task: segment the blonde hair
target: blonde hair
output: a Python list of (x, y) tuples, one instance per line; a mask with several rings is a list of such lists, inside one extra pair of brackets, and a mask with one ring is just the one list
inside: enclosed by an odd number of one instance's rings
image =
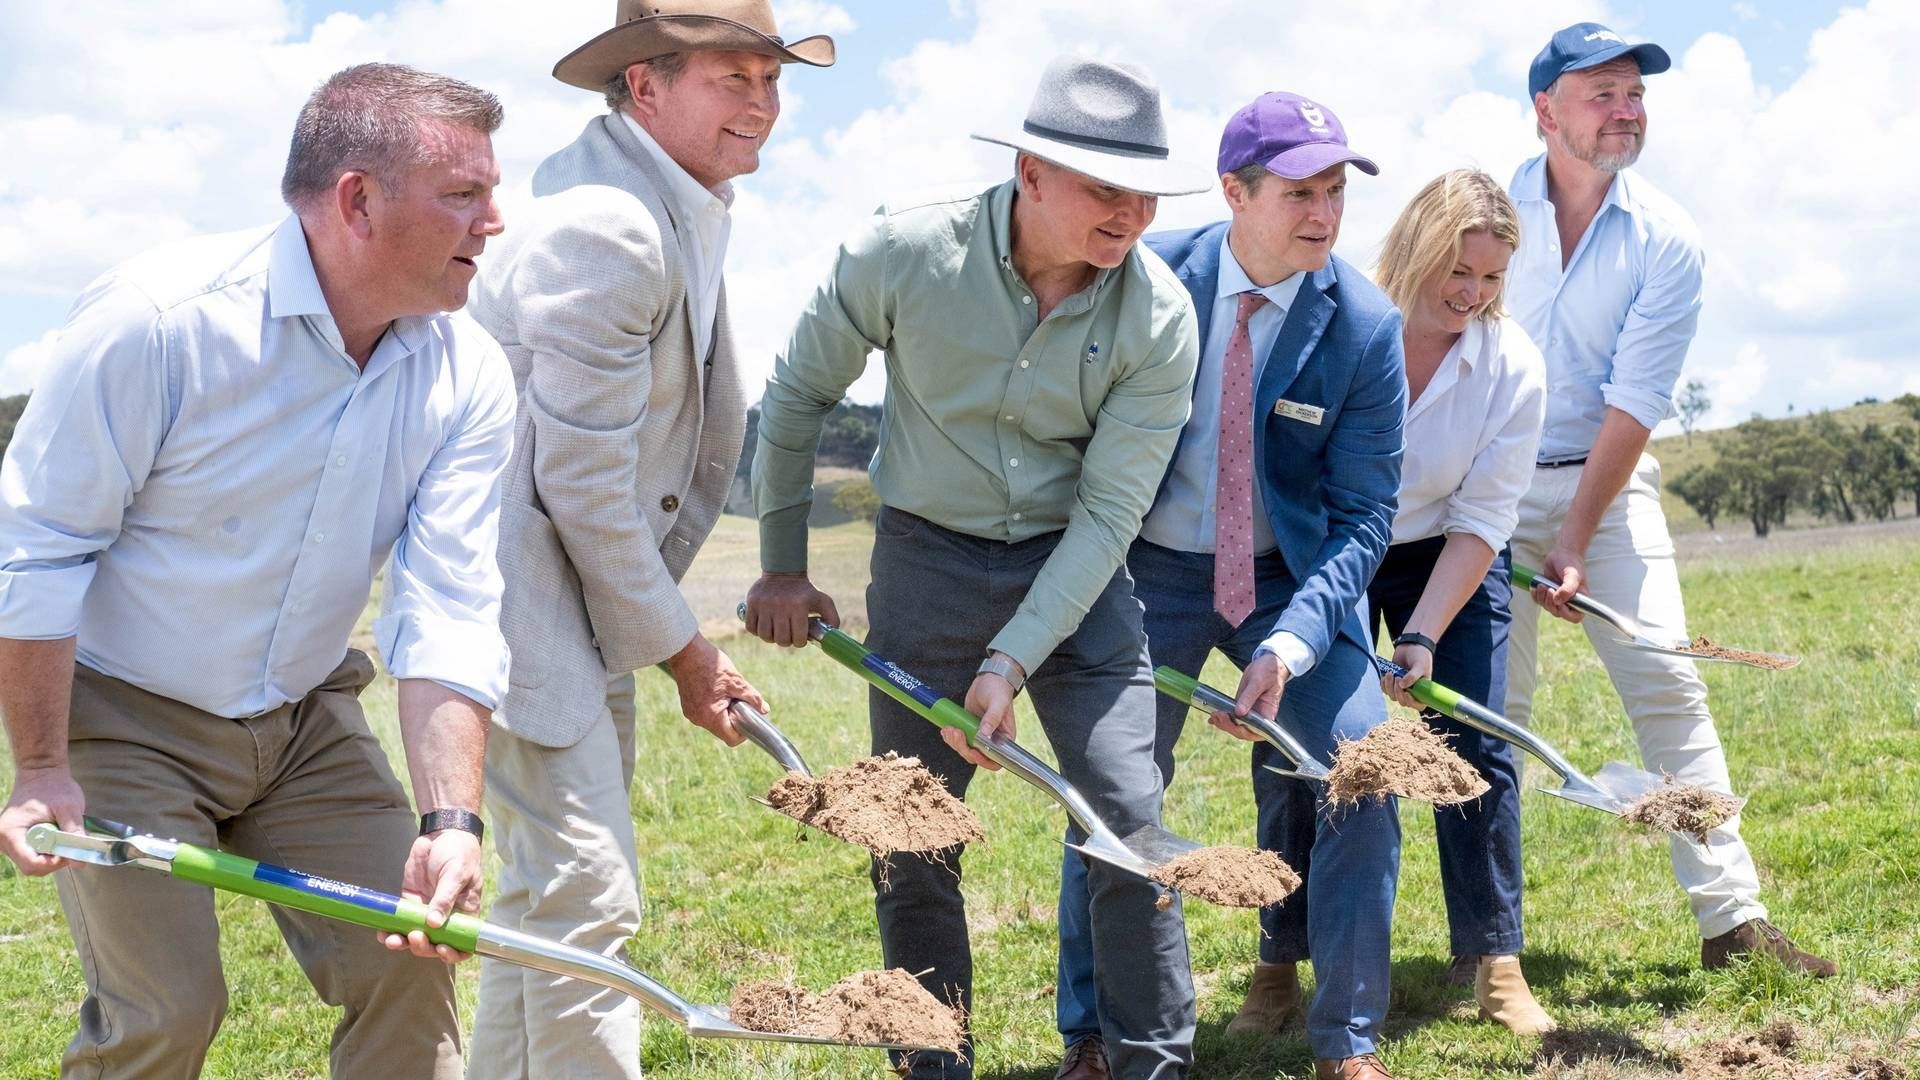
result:
[[(1461, 169), (1446, 172), (1423, 187), (1406, 206), (1387, 234), (1374, 269), (1374, 280), (1404, 314), (1411, 313), (1418, 291), (1436, 272), (1450, 268), (1458, 260), (1465, 234), (1482, 231), (1517, 249), (1520, 229), (1516, 208), (1504, 189), (1491, 177), (1479, 170)], [(1478, 317), (1491, 321), (1501, 315), (1504, 284)]]

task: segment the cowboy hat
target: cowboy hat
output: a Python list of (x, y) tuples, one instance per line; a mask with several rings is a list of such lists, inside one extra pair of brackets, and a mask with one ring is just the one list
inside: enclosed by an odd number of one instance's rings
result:
[(632, 64), (674, 52), (698, 50), (737, 50), (772, 56), (784, 62), (798, 62), (825, 67), (835, 63), (835, 50), (832, 38), (820, 34), (787, 44), (778, 34), (769, 0), (617, 0), (615, 25), (570, 53), (556, 64), (553, 73), (558, 80), (583, 89), (600, 90)]
[(1120, 189), (1148, 195), (1194, 194), (1212, 187), (1212, 177), (1202, 178), (1171, 162), (1159, 90), (1149, 73), (1141, 67), (1065, 55), (1052, 61), (1043, 73), (1021, 130), (996, 134), (973, 134), (973, 138), (1010, 147)]

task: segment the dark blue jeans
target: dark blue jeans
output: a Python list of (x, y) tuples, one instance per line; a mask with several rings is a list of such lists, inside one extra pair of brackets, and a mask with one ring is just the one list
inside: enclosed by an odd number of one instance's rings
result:
[[(1451, 952), (1456, 956), (1518, 954), (1523, 948), (1522, 887), (1519, 780), (1511, 745), (1428, 709), (1425, 717), (1490, 784), (1489, 790), (1470, 804), (1434, 809), (1444, 896), (1449, 920)], [(1498, 710), (1505, 700), (1511, 591), (1508, 553), (1498, 554), (1486, 577), (1441, 637), (1434, 659), (1433, 680)], [(1369, 588), (1369, 601), (1376, 623), (1385, 625), (1389, 639), (1404, 630), (1444, 546), (1444, 536), (1392, 545)]]
[[(1277, 852), (1302, 875), (1315, 866), (1309, 885), (1261, 914), (1260, 958), (1272, 963), (1315, 957), (1316, 994), (1307, 1016), (1308, 1038), (1317, 1057), (1342, 1058), (1372, 1052), (1387, 1012), (1392, 912), (1397, 880), (1400, 834), (1396, 805), (1369, 803), (1336, 816), (1320, 812), (1314, 787), (1270, 773), (1264, 765), (1288, 766), (1287, 758), (1263, 742), (1251, 751), (1259, 846)], [(1212, 609), (1212, 556), (1174, 551), (1137, 539), (1127, 562), (1145, 612), (1145, 626), (1153, 662), (1197, 675), (1214, 647), (1244, 669), (1296, 590), (1294, 581), (1277, 553), (1256, 560), (1256, 610), (1237, 628)], [(1309, 673), (1286, 684), (1279, 719), (1323, 762), (1338, 736), (1356, 740), (1387, 716), (1367, 650), (1340, 635)], [(1100, 1032), (1100, 1011), (1095, 1001), (1086, 873), (1081, 859), (1071, 851), (1064, 861), (1059, 917), (1061, 947), (1056, 1007), (1058, 1025), (1067, 1043)], [(1174, 747), (1190, 713), (1185, 703), (1159, 696), (1154, 754), (1163, 780), (1172, 782)]]

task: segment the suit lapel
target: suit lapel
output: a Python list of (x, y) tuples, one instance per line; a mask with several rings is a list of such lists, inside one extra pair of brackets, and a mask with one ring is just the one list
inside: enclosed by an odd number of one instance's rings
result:
[(1331, 260), (1327, 266), (1302, 283), (1264, 366), (1255, 400), (1263, 410), (1270, 408), (1296, 380), (1323, 334), (1337, 307), (1329, 292), (1336, 279)]
[[(1205, 357), (1218, 285), (1221, 237), (1228, 225), (1223, 222), (1199, 232), (1180, 264), (1174, 268), (1176, 276), (1188, 290), (1195, 314), (1199, 332), (1199, 356)], [(1187, 437), (1187, 428), (1183, 425), (1158, 490), (1163, 491)], [(1199, 380), (1195, 379), (1190, 387), (1190, 410), (1193, 406), (1192, 396)]]
[[(671, 189), (646, 147), (641, 144), (621, 116), (609, 113), (601, 122), (629, 166), (619, 174), (632, 179), (622, 187), (664, 215), (663, 240), (674, 244), (683, 281), (682, 312), (687, 332), (687, 353), (692, 359), (695, 384), (704, 386), (703, 367), (706, 357), (697, 354), (693, 329), (695, 317), (694, 291), (699, 285), (687, 274), (690, 266), (685, 247), (679, 235), (681, 224)], [(716, 318), (715, 348), (719, 347), (718, 327), (720, 319)]]

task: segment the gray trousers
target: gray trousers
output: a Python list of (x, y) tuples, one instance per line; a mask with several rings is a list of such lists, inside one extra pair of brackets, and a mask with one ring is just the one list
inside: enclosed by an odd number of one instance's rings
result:
[[(867, 604), (871, 626), (867, 645), (955, 701), (962, 701), (992, 636), (1013, 616), (1057, 542), (1058, 533), (1010, 544), (961, 534), (889, 507), (877, 520)], [(1160, 822), (1162, 786), (1154, 759), (1155, 697), (1140, 607), (1123, 566), (1069, 637), (1030, 676), (1026, 688), (1064, 777), (1086, 796), (1102, 819), (1121, 835)], [(1091, 859), (1088, 864), (1093, 955), (1102, 1031), (1115, 1077), (1161, 1080), (1182, 1077), (1191, 1065), (1196, 1008), (1183, 918), (1178, 899), (1164, 911), (1155, 909), (1160, 889), (1144, 879)], [(935, 996), (971, 1008), (972, 966), (961, 883), (961, 847), (927, 857), (899, 853), (890, 859), (883, 889), (879, 862), (873, 866), (879, 927), (886, 966), (929, 972), (920, 979)], [(948, 748), (934, 725), (876, 690), (869, 693), (873, 751), (915, 755), (958, 796), (964, 796), (975, 769)], [(965, 1080), (972, 1066), (947, 1055), (915, 1054), (910, 1061), (912, 1077)], [(1066, 835), (1077, 843), (1085, 834), (1070, 825)], [(1034, 744), (1034, 732), (1021, 732), (1021, 742)]]

